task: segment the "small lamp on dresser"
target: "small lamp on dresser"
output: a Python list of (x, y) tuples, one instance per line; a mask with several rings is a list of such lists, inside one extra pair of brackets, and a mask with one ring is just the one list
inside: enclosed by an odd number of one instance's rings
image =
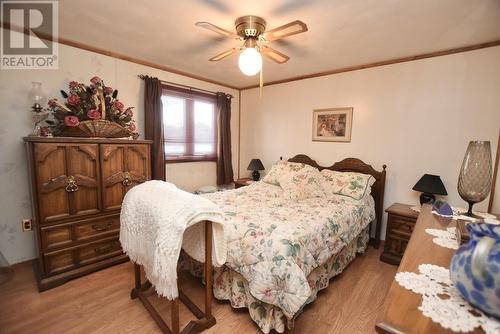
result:
[(42, 135), (42, 129), (41, 124), (49, 117), (49, 112), (45, 110), (43, 106), (47, 99), (42, 89), (42, 83), (38, 82), (32, 82), (32, 87), (28, 95), (30, 102), (32, 103), (31, 112), (34, 129), (31, 135), (34, 136), (38, 136)]
[(259, 171), (264, 170), (266, 170), (265, 169), (260, 159), (252, 159), (250, 163), (247, 168), (247, 170), (252, 170), (252, 179), (255, 181), (259, 181), (260, 177), (260, 175)]
[(443, 183), (438, 175), (424, 174), (414, 186), (412, 189), (423, 193), (420, 196), (420, 204), (429, 203), (434, 203), (435, 199), (435, 195), (447, 195), (446, 189)]

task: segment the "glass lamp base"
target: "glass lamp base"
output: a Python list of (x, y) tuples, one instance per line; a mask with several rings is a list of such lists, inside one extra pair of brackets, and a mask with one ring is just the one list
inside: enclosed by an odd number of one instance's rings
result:
[(31, 136), (40, 136), (41, 134), (41, 129), (40, 125), (36, 124), (33, 131), (30, 135)]

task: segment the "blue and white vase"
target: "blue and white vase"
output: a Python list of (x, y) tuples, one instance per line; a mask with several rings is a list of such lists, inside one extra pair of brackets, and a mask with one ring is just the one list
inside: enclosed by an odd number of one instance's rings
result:
[(450, 269), (450, 273), (451, 279), (461, 295), (470, 303), (487, 314), (500, 319), (500, 225), (495, 225), (483, 223), (470, 223), (466, 227), (470, 235), (470, 241), (459, 248), (451, 260)]

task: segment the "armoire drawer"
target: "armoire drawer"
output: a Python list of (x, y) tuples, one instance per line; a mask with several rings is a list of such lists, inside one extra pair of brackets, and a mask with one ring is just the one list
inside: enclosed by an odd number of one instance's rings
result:
[(73, 242), (73, 222), (64, 224), (46, 227), (42, 227), (40, 230), (41, 236), (41, 241), (42, 249), (52, 249), (70, 246)]
[(99, 236), (103, 236), (105, 235), (119, 233), (120, 225), (120, 220), (119, 216), (111, 216), (113, 217), (101, 218), (94, 220), (75, 224), (74, 228), (75, 232), (75, 237), (76, 241), (84, 241)]
[(118, 255), (123, 253), (119, 239), (115, 237), (115, 239), (98, 243), (94, 243), (80, 247), (78, 252), (79, 262), (80, 265), (85, 265), (91, 263), (113, 256)]
[(41, 228), (41, 239), (42, 249), (48, 250), (71, 246), (79, 242), (89, 241), (117, 234), (119, 233), (120, 224), (118, 215), (112, 215), (114, 216), (109, 216), (92, 219), (49, 226), (45, 226)]
[(104, 259), (122, 254), (121, 245), (117, 236), (114, 237), (77, 246), (65, 249), (44, 253), (44, 260), (45, 272), (50, 275), (59, 273), (85, 265), (100, 261)]

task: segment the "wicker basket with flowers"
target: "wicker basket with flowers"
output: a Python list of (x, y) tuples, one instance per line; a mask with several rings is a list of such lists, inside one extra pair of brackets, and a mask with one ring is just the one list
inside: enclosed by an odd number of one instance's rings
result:
[(69, 82), (69, 94), (62, 90), (61, 93), (66, 102), (62, 102), (56, 99), (52, 99), (48, 101), (49, 110), (53, 112), (54, 119), (51, 125), (52, 133), (56, 136), (85, 137), (94, 137), (117, 138), (130, 137), (137, 138), (136, 126), (133, 117), (133, 107), (125, 108), (124, 104), (117, 99), (118, 91), (108, 86), (106, 86), (101, 78), (95, 76), (90, 81), (90, 86), (74, 81)]

